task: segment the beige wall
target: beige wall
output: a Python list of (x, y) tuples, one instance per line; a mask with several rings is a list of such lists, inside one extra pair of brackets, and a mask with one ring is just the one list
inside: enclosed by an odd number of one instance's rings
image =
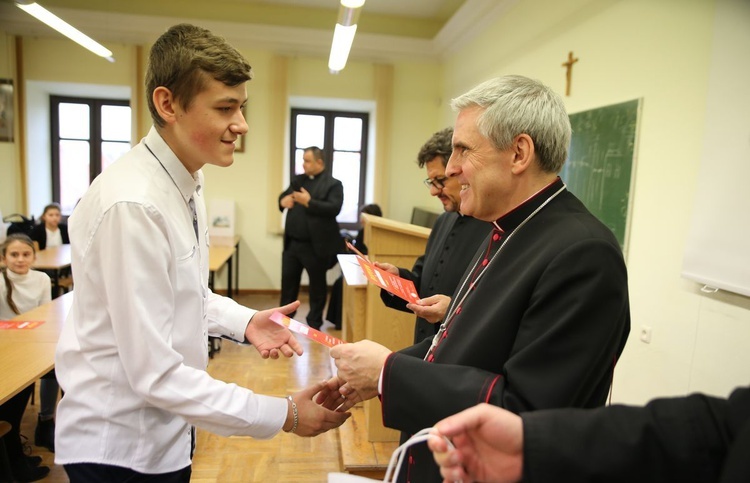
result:
[[(735, 385), (746, 384), (750, 354), (745, 345), (750, 338), (750, 299), (726, 293), (711, 296), (700, 293), (696, 284), (680, 279), (683, 252), (690, 221), (702, 145), (715, 2), (711, 0), (679, 0), (579, 1), (580, 10), (563, 19), (556, 12), (561, 3), (556, 0), (524, 0), (503, 19), (485, 30), (473, 43), (450, 57), (444, 66), (445, 95), (449, 98), (492, 76), (514, 73), (537, 78), (564, 94), (565, 69), (561, 65), (571, 50), (580, 60), (574, 65), (571, 97), (564, 98), (570, 113), (641, 97), (643, 114), (640, 121), (627, 262), (628, 266), (632, 316), (631, 337), (616, 371), (613, 400), (639, 404), (653, 397), (699, 391), (725, 396)], [(652, 342), (647, 345), (638, 339), (643, 325), (652, 327)]]
[[(21, 192), (18, 188), (20, 177), (18, 162), (17, 144), (9, 142), (0, 142), (0, 210), (3, 216), (18, 212), (23, 213), (21, 196)], [(15, 44), (13, 36), (0, 32), (0, 78), (7, 79), (13, 79), (15, 89)], [(0, 234), (4, 233), (2, 224), (0, 226)]]

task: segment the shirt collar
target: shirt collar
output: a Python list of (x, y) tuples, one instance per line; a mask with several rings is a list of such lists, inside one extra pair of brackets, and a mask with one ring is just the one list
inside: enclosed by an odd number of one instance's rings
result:
[(152, 126), (144, 141), (147, 147), (153, 154), (172, 179), (185, 201), (187, 203), (194, 193), (200, 194), (202, 188), (203, 180), (202, 170), (198, 170), (193, 175), (189, 172), (163, 139), (155, 127)]
[(554, 194), (565, 185), (559, 176), (554, 181), (543, 188), (509, 212), (493, 222), (493, 225), (502, 232), (507, 234), (511, 232), (516, 228), (533, 212), (538, 208)]

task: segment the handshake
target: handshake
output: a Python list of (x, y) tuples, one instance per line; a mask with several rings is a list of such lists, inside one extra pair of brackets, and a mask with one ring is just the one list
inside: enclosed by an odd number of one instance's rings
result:
[(296, 393), (289, 397), (289, 412), (283, 430), (302, 436), (315, 436), (341, 425), (351, 416), (349, 409), (359, 402), (378, 396), (378, 383), (381, 370), (391, 350), (369, 340), (364, 340), (356, 343), (337, 345), (331, 348), (330, 353), (336, 364), (339, 373), (327, 381), (321, 382)]

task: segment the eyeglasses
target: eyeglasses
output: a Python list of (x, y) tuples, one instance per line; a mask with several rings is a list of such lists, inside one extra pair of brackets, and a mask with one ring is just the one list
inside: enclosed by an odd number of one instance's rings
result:
[(444, 176), (442, 177), (428, 178), (423, 180), (424, 185), (429, 189), (433, 187), (439, 190), (444, 189), (445, 183), (448, 178)]

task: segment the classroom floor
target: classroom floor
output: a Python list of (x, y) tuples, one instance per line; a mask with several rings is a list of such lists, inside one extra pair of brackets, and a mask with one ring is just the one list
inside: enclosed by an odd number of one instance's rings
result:
[[(199, 429), (191, 481), (196, 483), (273, 481), (281, 483), (304, 482), (326, 482), (328, 472), (340, 471), (341, 454), (338, 433), (334, 430), (314, 438), (304, 438), (284, 433), (265, 441), (242, 437), (224, 438)], [(330, 360), (327, 348), (300, 337), (305, 352), (302, 356), (289, 359), (263, 360), (254, 348), (223, 341), (221, 351), (210, 360), (208, 370), (215, 378), (239, 384), (261, 394), (284, 396), (331, 376)], [(52, 467), (49, 476), (41, 481), (53, 483), (69, 482), (64, 469), (53, 464), (54, 455), (45, 449), (30, 444), (31, 453), (42, 456), (45, 465)], [(236, 299), (242, 304), (259, 310), (278, 306), (278, 294), (241, 294)], [(22, 434), (29, 436), (29, 443), (33, 443), (39, 401), (37, 393), (36, 404), (27, 408), (22, 425)], [(300, 296), (302, 304), (294, 319), (304, 321), (309, 307), (304, 292)], [(321, 330), (336, 336), (341, 334), (327, 321)]]

